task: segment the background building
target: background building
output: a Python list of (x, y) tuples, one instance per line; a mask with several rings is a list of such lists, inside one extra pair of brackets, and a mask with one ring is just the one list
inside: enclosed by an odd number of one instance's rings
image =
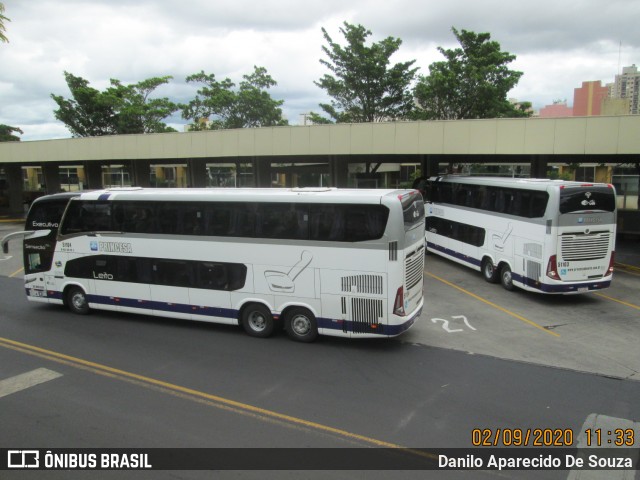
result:
[(581, 87), (574, 89), (574, 93), (573, 116), (586, 116), (601, 115), (603, 100), (609, 96), (609, 89), (606, 87), (601, 85), (601, 81), (587, 81), (583, 82)]
[(625, 113), (630, 114), (640, 114), (639, 96), (640, 90), (640, 74), (635, 64), (631, 66), (623, 68), (622, 74), (616, 75), (614, 83), (607, 85), (610, 98), (627, 99), (629, 100), (629, 110)]
[(566, 100), (562, 102), (558, 101), (553, 103), (552, 105), (548, 105), (542, 108), (539, 113), (539, 117), (544, 118), (551, 118), (568, 117), (573, 116), (573, 108), (568, 106)]

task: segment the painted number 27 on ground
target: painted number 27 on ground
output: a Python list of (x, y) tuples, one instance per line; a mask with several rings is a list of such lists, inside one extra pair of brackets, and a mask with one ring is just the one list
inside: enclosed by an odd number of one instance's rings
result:
[[(431, 318), (432, 323), (436, 323), (441, 322), (442, 324), (442, 328), (448, 333), (452, 333), (463, 332), (466, 330), (463, 328), (451, 328), (449, 325), (450, 321), (445, 319), (439, 318)], [(464, 324), (467, 328), (471, 330), (476, 331), (477, 329), (472, 326), (469, 322), (466, 316), (462, 315), (456, 315), (451, 317), (456, 323), (460, 320), (462, 320)]]

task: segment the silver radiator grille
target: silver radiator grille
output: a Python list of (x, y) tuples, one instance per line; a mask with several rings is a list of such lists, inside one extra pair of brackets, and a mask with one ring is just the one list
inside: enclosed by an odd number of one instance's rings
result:
[(541, 277), (542, 271), (542, 267), (540, 263), (529, 260), (527, 260), (526, 265), (526, 277), (530, 279), (538, 281)]
[(370, 275), (365, 274), (361, 275), (357, 275), (342, 277), (341, 282), (341, 286), (342, 292), (350, 292), (362, 294), (376, 294), (380, 295), (383, 294), (383, 277), (380, 275)]
[(424, 263), (424, 247), (422, 246), (414, 252), (408, 255), (405, 259), (405, 285), (408, 291), (410, 289), (422, 281), (423, 277)]
[(607, 256), (609, 250), (610, 238), (610, 232), (595, 232), (587, 234), (583, 233), (563, 234), (561, 240), (561, 252), (562, 260), (567, 261), (579, 261), (603, 259)]
[(344, 322), (344, 331), (347, 332), (349, 330), (354, 333), (383, 333), (384, 329), (382, 322), (384, 316), (383, 301), (379, 299), (363, 298), (351, 298), (351, 322)]
[(379, 299), (359, 298), (351, 298), (351, 305), (352, 309), (351, 316), (352, 321), (357, 322), (361, 322), (369, 324), (374, 323), (378, 323), (382, 318), (384, 314), (383, 309), (383, 301)]
[(525, 243), (523, 246), (523, 255), (533, 257), (541, 260), (543, 258), (542, 251), (542, 245), (535, 243)]

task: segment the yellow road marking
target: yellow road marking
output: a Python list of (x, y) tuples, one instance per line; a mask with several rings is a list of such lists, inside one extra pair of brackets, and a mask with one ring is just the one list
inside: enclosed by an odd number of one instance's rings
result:
[(601, 293), (595, 293), (595, 295), (599, 296), (606, 299), (616, 302), (635, 309), (640, 310), (640, 306), (627, 302), (608, 296)]
[(536, 323), (520, 315), (502, 307), (475, 294), (431, 273), (425, 272), (428, 275), (437, 280), (462, 292), (476, 299), (511, 316), (519, 320), (545, 332), (556, 337), (561, 337), (558, 333), (551, 331)]
[(35, 346), (0, 337), (0, 347), (7, 348), (85, 370), (105, 376), (131, 382), (144, 387), (168, 392), (180, 397), (203, 403), (219, 408), (232, 411), (266, 421), (278, 421), (291, 425), (331, 434), (351, 440), (379, 447), (399, 449), (405, 452), (433, 459), (438, 457), (433, 454), (404, 447), (400, 445), (376, 439), (318, 423), (265, 409), (240, 402), (175, 384), (133, 373)]
[(23, 271), (25, 269), (22, 267), (8, 276), (11, 277), (9, 278), (13, 277)]
[(626, 264), (618, 263), (617, 262), (614, 264), (615, 270), (617, 270), (622, 271), (629, 274), (636, 275), (640, 275), (640, 268), (635, 266)]

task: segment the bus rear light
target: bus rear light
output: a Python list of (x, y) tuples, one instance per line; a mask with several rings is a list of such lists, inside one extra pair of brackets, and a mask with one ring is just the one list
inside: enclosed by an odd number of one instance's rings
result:
[(560, 280), (560, 278), (557, 271), (557, 259), (556, 255), (552, 255), (549, 259), (546, 272), (547, 277), (548, 277), (555, 280)]
[(614, 261), (615, 253), (616, 252), (612, 251), (608, 268), (604, 275), (605, 277), (608, 276), (612, 275), (612, 274), (614, 270)]
[(404, 290), (402, 285), (397, 291), (393, 311), (394, 314), (400, 316), (405, 316), (404, 303)]

